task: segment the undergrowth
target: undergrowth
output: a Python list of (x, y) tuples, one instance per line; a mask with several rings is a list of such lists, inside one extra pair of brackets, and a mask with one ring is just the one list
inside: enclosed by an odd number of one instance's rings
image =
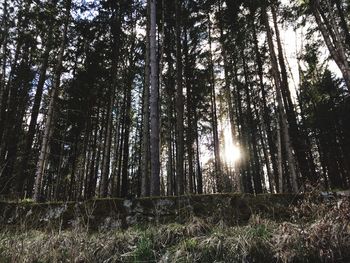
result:
[(185, 224), (174, 223), (165, 225), (138, 226), (122, 229), (99, 232), (90, 232), (84, 227), (67, 230), (0, 230), (0, 262), (113, 262), (239, 262), (350, 262), (350, 201), (345, 199), (331, 202), (325, 202), (316, 204), (309, 199), (292, 208), (294, 216), (287, 222), (277, 222), (259, 215), (251, 216), (249, 223), (245, 225), (227, 226), (222, 222), (215, 224), (209, 224), (210, 220), (193, 217)]

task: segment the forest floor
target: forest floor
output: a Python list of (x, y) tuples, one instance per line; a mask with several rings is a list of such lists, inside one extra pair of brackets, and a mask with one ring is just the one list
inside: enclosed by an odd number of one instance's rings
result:
[(321, 203), (316, 203), (307, 198), (298, 204), (287, 208), (293, 210), (294, 216), (287, 221), (280, 222), (265, 218), (261, 215), (252, 215), (246, 225), (227, 226), (223, 221), (214, 225), (197, 217), (193, 217), (185, 224), (176, 223), (133, 226), (125, 229), (92, 232), (80, 227), (63, 230), (50, 228), (45, 230), (21, 229), (0, 229), (0, 262), (115, 262), (350, 262), (350, 198), (344, 198), (327, 200)]

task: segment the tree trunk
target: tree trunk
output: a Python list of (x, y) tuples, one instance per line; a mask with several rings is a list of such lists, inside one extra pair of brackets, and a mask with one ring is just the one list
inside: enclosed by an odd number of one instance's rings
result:
[(283, 193), (283, 174), (282, 165), (283, 161), (282, 156), (282, 152), (281, 135), (280, 122), (278, 118), (276, 122), (277, 128), (277, 136), (276, 134), (277, 140), (277, 157), (278, 163), (277, 161), (278, 175), (278, 189), (277, 189), (279, 193)]
[[(0, 110), (2, 107), (3, 99), (3, 95), (6, 85), (6, 75), (7, 59), (7, 55), (8, 35), (8, 4), (7, 0), (5, 0), (3, 4), (3, 9), (2, 28), (4, 33), (1, 36), (0, 43), (2, 43), (1, 50), (2, 48), (2, 54), (0, 62), (1, 64), (0, 85)], [(1, 111), (0, 113), (0, 119), (1, 117)]]
[[(122, 177), (122, 187), (121, 196), (126, 198), (128, 189), (128, 179), (129, 171), (128, 173), (129, 163), (129, 144), (130, 130), (132, 122), (131, 117), (131, 98), (132, 100), (131, 94), (134, 76), (134, 69), (135, 61), (134, 56), (130, 58), (128, 73), (128, 80), (126, 84), (125, 97), (125, 123), (124, 137), (123, 154)], [(135, 53), (134, 47), (135, 45), (135, 40), (134, 38), (131, 49), (131, 53)]]
[(184, 126), (183, 122), (184, 106), (183, 100), (182, 66), (181, 28), (181, 10), (182, 6), (180, 1), (176, 0), (175, 4), (176, 6), (176, 84), (177, 88), (176, 95), (176, 146), (177, 144), (176, 153), (176, 166), (177, 188), (177, 195), (184, 195)]
[(158, 77), (157, 52), (156, 25), (156, 0), (149, 0), (150, 8), (150, 80), (151, 84), (150, 97), (150, 119), (151, 123), (150, 132), (150, 140), (151, 162), (151, 173), (150, 196), (158, 196), (160, 193), (160, 168), (159, 141), (160, 137), (159, 116), (159, 100)]
[(113, 110), (115, 106), (115, 96), (116, 88), (118, 85), (118, 67), (120, 48), (121, 26), (121, 16), (118, 5), (113, 8), (111, 22), (111, 34), (113, 46), (111, 47), (112, 51), (112, 66), (111, 71), (112, 81), (108, 94), (110, 99), (108, 105), (109, 107), (107, 113), (107, 122), (105, 143), (103, 159), (102, 166), (101, 177), (100, 196), (105, 198), (108, 194), (108, 190), (110, 170), (110, 157), (112, 140), (113, 120)]
[(18, 67), (18, 71), (11, 87), (11, 95), (9, 98), (7, 113), (7, 120), (4, 132), (4, 140), (2, 143), (2, 149), (5, 154), (5, 164), (3, 168), (3, 173), (6, 179), (6, 183), (7, 185), (5, 193), (10, 190), (10, 185), (14, 185), (17, 183), (12, 181), (15, 178), (14, 169), (16, 163), (18, 150), (18, 145), (21, 133), (21, 129), (26, 108), (29, 98), (29, 94), (30, 86), (34, 76), (31, 71), (31, 63), (29, 56), (29, 49), (26, 45), (24, 48), (22, 61)]
[(281, 82), (280, 75), (278, 70), (278, 66), (276, 54), (275, 54), (273, 42), (271, 30), (268, 20), (268, 16), (265, 8), (262, 12), (263, 19), (266, 29), (270, 56), (271, 62), (271, 66), (272, 74), (274, 79), (276, 91), (276, 95), (278, 107), (278, 113), (281, 127), (281, 131), (283, 136), (285, 149), (287, 154), (287, 159), (290, 176), (292, 184), (292, 192), (298, 192), (297, 177), (295, 162), (292, 150), (292, 146), (291, 144), (287, 118), (283, 104), (282, 96), (281, 91)]
[[(235, 125), (234, 116), (233, 102), (230, 87), (229, 68), (227, 56), (227, 52), (225, 46), (225, 40), (224, 36), (222, 16), (220, 15), (219, 25), (220, 33), (221, 51), (223, 57), (224, 69), (224, 77), (225, 81), (224, 88), (225, 96), (227, 101), (228, 111), (228, 115), (230, 123), (231, 129), (231, 134), (233, 142), (237, 145), (238, 144)], [(233, 175), (235, 183), (237, 187), (237, 192), (243, 192), (243, 190), (240, 183), (239, 173), (235, 171), (240, 169), (238, 168), (239, 163), (238, 162), (234, 164), (233, 171)], [(219, 12), (221, 15), (221, 0), (219, 3)]]
[(194, 120), (195, 130), (196, 148), (196, 157), (197, 175), (197, 193), (199, 194), (203, 194), (203, 180), (201, 167), (200, 158), (199, 142), (198, 125), (198, 118), (196, 110), (194, 110)]
[(114, 92), (115, 86), (113, 85), (111, 86), (111, 90), (109, 93), (110, 100), (108, 104), (107, 116), (106, 131), (104, 150), (102, 165), (101, 170), (101, 179), (100, 192), (99, 196), (103, 198), (107, 197), (108, 193), (108, 186), (110, 170), (110, 156), (111, 148), (112, 136), (113, 122), (112, 124), (113, 116), (113, 111), (115, 99), (115, 95)]
[(184, 45), (185, 65), (185, 69), (186, 93), (187, 119), (186, 139), (186, 143), (188, 160), (188, 180), (189, 192), (193, 194), (194, 188), (194, 178), (193, 157), (194, 153), (193, 152), (193, 119), (192, 115), (193, 110), (192, 99), (192, 80), (191, 76), (193, 76), (193, 72), (191, 72), (191, 67), (189, 59), (188, 41), (187, 30), (187, 24), (184, 29)]
[(124, 140), (125, 124), (125, 99), (124, 99), (121, 107), (122, 111), (121, 112), (121, 120), (120, 129), (119, 140), (118, 149), (116, 149), (118, 152), (117, 168), (116, 179), (116, 188), (115, 190), (116, 196), (121, 197), (121, 175), (122, 171), (123, 153), (123, 146), (125, 142)]
[(128, 189), (129, 161), (129, 146), (131, 119), (131, 86), (127, 85), (126, 89), (125, 100), (125, 108), (126, 106), (125, 113), (125, 118), (124, 127), (125, 127), (123, 135), (124, 137), (123, 142), (124, 140), (123, 149), (123, 158), (121, 176), (122, 181), (121, 184), (121, 197), (122, 197), (126, 198)]
[(281, 90), (284, 103), (288, 120), (291, 137), (291, 141), (294, 147), (296, 153), (296, 157), (298, 161), (300, 172), (304, 179), (308, 179), (311, 183), (316, 184), (317, 182), (317, 178), (315, 172), (314, 164), (312, 159), (308, 158), (307, 154), (310, 150), (310, 146), (306, 144), (306, 139), (302, 137), (297, 122), (297, 118), (296, 114), (292, 100), (288, 82), (288, 78), (285, 61), (284, 60), (283, 52), (277, 20), (277, 15), (274, 6), (271, 6), (272, 13), (274, 26), (276, 34), (277, 47), (278, 51), (278, 59), (281, 71), (282, 78), (281, 85)]
[(173, 131), (174, 127), (173, 123), (174, 121), (173, 114), (174, 102), (173, 102), (175, 86), (174, 73), (174, 62), (172, 58), (172, 53), (170, 49), (172, 44), (171, 39), (171, 33), (167, 26), (166, 29), (165, 40), (167, 47), (165, 50), (166, 54), (166, 60), (168, 69), (167, 72), (167, 84), (165, 85), (166, 105), (166, 114), (167, 118), (166, 125), (166, 133), (167, 155), (167, 195), (174, 195), (175, 191), (176, 185), (174, 181), (173, 148)]
[(216, 183), (217, 191), (220, 192), (222, 191), (221, 164), (220, 149), (218, 133), (217, 116), (216, 94), (215, 89), (214, 63), (213, 61), (212, 52), (212, 44), (211, 27), (211, 23), (209, 15), (208, 16), (208, 31), (209, 53), (209, 69), (210, 73), (211, 99), (211, 121), (213, 133), (214, 156), (215, 162), (215, 171)]
[[(14, 58), (11, 64), (11, 70), (6, 84), (5, 82), (6, 76), (4, 75), (3, 81), (4, 79), (1, 95), (2, 99), (0, 113), (0, 165), (1, 169), (7, 168), (5, 158), (8, 156), (6, 152), (8, 140), (6, 139), (6, 132), (9, 132), (9, 127), (13, 126), (15, 122), (14, 115), (17, 111), (13, 108), (17, 106), (16, 100), (17, 100), (20, 83), (23, 66), (23, 61), (28, 60), (29, 52), (28, 42), (24, 41), (25, 37), (25, 33), (27, 29), (29, 17), (28, 13), (30, 6), (30, 2), (25, 2), (19, 8), (17, 18), (17, 38), (16, 47), (14, 53)], [(7, 42), (5, 42), (3, 48), (5, 53), (7, 49)], [(3, 64), (3, 72), (6, 73), (6, 64)], [(2, 170), (0, 173), (0, 177), (5, 174)], [(6, 53), (4, 54), (4, 58), (6, 62)], [(7, 36), (5, 36), (5, 40), (7, 41)]]
[(150, 127), (150, 113), (149, 109), (150, 89), (150, 5), (149, 0), (147, 0), (147, 11), (146, 42), (145, 65), (145, 78), (143, 96), (143, 117), (142, 132), (143, 130), (142, 137), (142, 163), (141, 186), (141, 196), (149, 196), (150, 192), (150, 164), (149, 160), (150, 154), (150, 135), (149, 131)]
[(347, 22), (347, 20), (345, 16), (343, 7), (342, 2), (341, 0), (334, 0), (334, 1), (336, 5), (338, 15), (340, 19), (340, 25), (342, 28), (342, 30), (345, 35), (345, 41), (347, 44), (347, 48), (350, 49), (350, 35), (349, 28)]
[(319, 29), (324, 39), (330, 53), (333, 59), (338, 66), (342, 74), (347, 87), (350, 92), (350, 69), (348, 61), (345, 53), (345, 49), (342, 43), (341, 39), (339, 39), (338, 34), (335, 34), (336, 28), (332, 28), (328, 20), (325, 16), (324, 11), (320, 9), (319, 0), (310, 0), (310, 3), (312, 11)]
[(43, 176), (48, 157), (50, 137), (52, 133), (54, 109), (56, 101), (58, 96), (60, 84), (60, 80), (63, 67), (62, 65), (64, 52), (65, 50), (67, 35), (70, 16), (71, 4), (71, 0), (66, 0), (66, 11), (64, 24), (61, 43), (60, 46), (55, 73), (55, 76), (51, 92), (51, 96), (48, 108), (47, 119), (46, 117), (45, 128), (39, 158), (36, 170), (35, 178), (34, 194), (33, 198), (37, 201), (41, 198), (42, 186)]
[(260, 162), (258, 154), (257, 141), (257, 136), (256, 132), (257, 128), (254, 124), (253, 116), (251, 106), (252, 108), (251, 95), (250, 97), (249, 84), (249, 74), (247, 66), (245, 59), (244, 49), (242, 49), (243, 70), (244, 74), (245, 83), (244, 84), (244, 88), (246, 97), (248, 125), (248, 131), (249, 129), (250, 133), (248, 136), (250, 143), (252, 146), (252, 154), (250, 162), (253, 168), (254, 173), (253, 176), (254, 188), (255, 194), (259, 194), (262, 193), (262, 182), (260, 172)]
[(23, 188), (26, 180), (29, 175), (27, 169), (29, 159), (30, 159), (33, 142), (34, 137), (36, 129), (38, 115), (39, 115), (40, 106), (42, 98), (44, 86), (46, 78), (46, 72), (48, 67), (49, 57), (50, 52), (52, 48), (52, 36), (53, 38), (52, 26), (50, 26), (47, 36), (46, 45), (41, 61), (41, 65), (38, 82), (34, 99), (34, 103), (31, 112), (30, 122), (28, 130), (26, 137), (25, 146), (19, 176), (17, 183), (17, 191), (22, 193), (22, 197), (24, 193)]

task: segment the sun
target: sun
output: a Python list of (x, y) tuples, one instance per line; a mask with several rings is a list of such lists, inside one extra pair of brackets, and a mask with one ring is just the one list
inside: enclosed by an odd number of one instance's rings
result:
[(226, 164), (231, 167), (234, 167), (237, 162), (241, 159), (241, 151), (239, 145), (234, 143), (233, 140), (230, 127), (225, 127), (224, 131), (223, 146), (222, 152), (223, 154), (223, 158)]
[(227, 163), (232, 164), (234, 164), (241, 159), (241, 154), (239, 146), (235, 145), (231, 145), (229, 146), (225, 146), (225, 152), (224, 150), (225, 155), (225, 159)]

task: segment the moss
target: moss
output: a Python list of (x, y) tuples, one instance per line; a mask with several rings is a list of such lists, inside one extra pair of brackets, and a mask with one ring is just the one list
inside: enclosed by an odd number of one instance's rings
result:
[[(228, 193), (191, 195), (161, 197), (145, 197), (133, 199), (109, 198), (99, 198), (88, 200), (84, 202), (57, 202), (35, 203), (29, 200), (22, 202), (0, 202), (0, 209), (2, 213), (0, 216), (0, 223), (7, 224), (8, 219), (12, 219), (11, 224), (18, 225), (25, 221), (27, 226), (35, 228), (39, 227), (37, 222), (40, 221), (43, 227), (49, 225), (66, 228), (78, 223), (88, 227), (92, 230), (98, 230), (101, 225), (105, 225), (106, 218), (115, 221), (120, 221), (123, 228), (139, 224), (164, 224), (174, 222), (184, 223), (194, 217), (201, 218), (211, 223), (216, 224), (223, 223), (230, 226), (246, 224), (253, 214), (258, 214), (266, 218), (282, 221), (291, 217), (293, 213), (289, 207), (298, 201), (303, 199), (304, 195), (282, 194), (262, 194), (255, 196), (250, 194)], [(59, 218), (50, 218), (49, 222), (42, 221), (50, 211), (61, 208), (66, 207)]]
[(95, 198), (90, 199), (85, 202), (103, 201), (110, 201), (112, 200), (117, 201), (117, 200), (121, 201), (125, 200), (123, 198), (113, 197), (107, 197), (103, 198), (99, 197), (95, 197)]

